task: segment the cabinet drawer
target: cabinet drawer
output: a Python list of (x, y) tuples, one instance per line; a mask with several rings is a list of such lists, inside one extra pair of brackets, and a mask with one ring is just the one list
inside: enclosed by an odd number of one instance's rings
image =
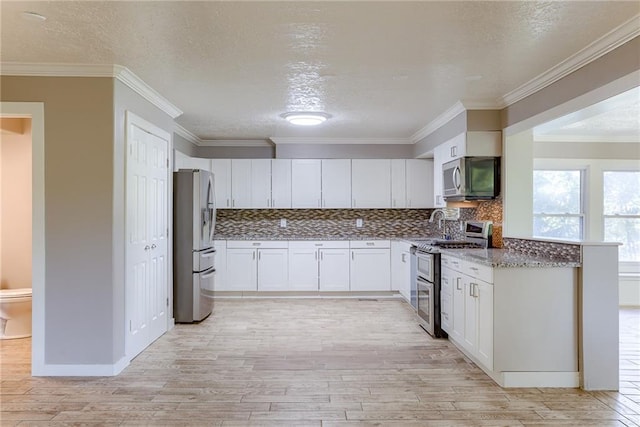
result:
[(456, 271), (462, 272), (463, 271), (462, 266), (463, 262), (461, 259), (454, 257), (444, 255), (442, 256), (441, 257), (441, 262), (442, 266), (444, 266)]
[(227, 248), (231, 249), (234, 248), (242, 249), (251, 248), (265, 248), (280, 249), (284, 249), (288, 248), (288, 241), (270, 241), (232, 240), (228, 240), (227, 243)]
[(467, 261), (462, 263), (463, 273), (464, 273), (471, 277), (476, 278), (485, 282), (493, 284), (493, 268), (488, 266), (482, 265)]
[(294, 249), (301, 249), (316, 248), (323, 249), (321, 248), (342, 249), (349, 249), (349, 240), (343, 241), (289, 241), (289, 248)]
[(353, 249), (357, 249), (380, 248), (390, 248), (390, 240), (364, 240), (360, 241), (351, 241), (349, 246)]

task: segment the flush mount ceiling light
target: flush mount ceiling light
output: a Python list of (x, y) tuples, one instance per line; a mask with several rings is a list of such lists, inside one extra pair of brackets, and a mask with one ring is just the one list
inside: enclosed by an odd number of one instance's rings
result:
[(280, 115), (290, 123), (295, 125), (306, 126), (313, 126), (318, 125), (324, 122), (331, 117), (330, 115), (322, 112), (291, 112)]

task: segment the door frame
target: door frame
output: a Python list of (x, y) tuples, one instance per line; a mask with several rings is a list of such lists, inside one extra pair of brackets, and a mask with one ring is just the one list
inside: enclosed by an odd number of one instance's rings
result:
[(172, 265), (173, 255), (172, 251), (173, 221), (173, 212), (172, 208), (173, 202), (172, 193), (173, 181), (172, 179), (173, 167), (172, 153), (173, 149), (171, 134), (163, 129), (126, 109), (125, 114), (125, 215), (125, 244), (124, 248), (125, 256), (125, 284), (124, 288), (125, 306), (125, 317), (123, 326), (125, 331), (125, 357), (130, 361), (138, 355), (132, 354), (131, 349), (130, 337), (128, 329), (128, 322), (131, 317), (130, 312), (131, 308), (127, 297), (129, 292), (130, 285), (127, 281), (127, 273), (130, 266), (128, 253), (129, 249), (128, 241), (129, 229), (129, 218), (127, 218), (127, 207), (126, 203), (130, 177), (129, 174), (128, 163), (129, 155), (130, 125), (135, 125), (143, 130), (160, 138), (167, 142), (167, 184), (166, 188), (167, 214), (167, 227), (169, 231), (166, 241), (167, 245), (167, 296), (169, 300), (169, 305), (167, 308), (167, 331), (171, 329), (174, 324), (173, 311), (173, 270)]
[(45, 224), (45, 165), (44, 102), (0, 102), (0, 118), (31, 118), (32, 134), (32, 269), (32, 335), (31, 376), (42, 376), (47, 374), (45, 363)]

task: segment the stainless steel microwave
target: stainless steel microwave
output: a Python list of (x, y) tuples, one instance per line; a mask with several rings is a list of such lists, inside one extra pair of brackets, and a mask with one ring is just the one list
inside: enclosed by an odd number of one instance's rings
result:
[(445, 201), (459, 201), (472, 200), (495, 199), (500, 193), (500, 157), (463, 157), (458, 159), (445, 163), (442, 170), (443, 176), (443, 192)]

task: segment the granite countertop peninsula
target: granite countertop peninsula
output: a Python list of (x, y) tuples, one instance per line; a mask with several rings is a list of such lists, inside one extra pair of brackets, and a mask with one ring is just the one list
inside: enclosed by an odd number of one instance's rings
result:
[(530, 268), (559, 267), (575, 268), (582, 265), (578, 262), (561, 259), (555, 259), (552, 257), (536, 256), (513, 251), (505, 249), (493, 248), (491, 249), (438, 249), (442, 254), (454, 256), (460, 259), (496, 268), (517, 268), (521, 267)]

